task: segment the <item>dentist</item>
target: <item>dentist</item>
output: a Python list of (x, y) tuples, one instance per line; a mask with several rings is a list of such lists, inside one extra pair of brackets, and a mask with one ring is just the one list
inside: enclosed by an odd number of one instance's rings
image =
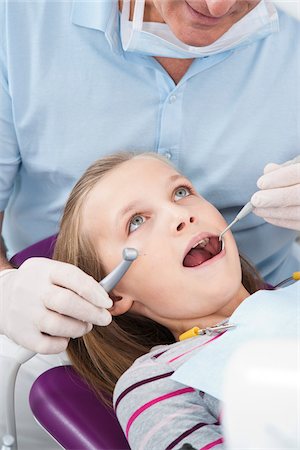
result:
[(108, 310), (112, 302), (97, 282), (75, 267), (43, 258), (31, 258), (18, 269), (11, 268), (9, 260), (14, 254), (32, 244), (57, 232), (63, 207), (70, 190), (87, 166), (102, 155), (119, 150), (157, 151), (167, 157), (190, 178), (197, 189), (222, 212), (229, 222), (251, 197), (256, 210), (233, 229), (241, 252), (253, 261), (267, 281), (275, 284), (298, 269), (300, 256), (294, 241), (300, 228), (300, 165), (280, 166), (300, 153), (299, 85), (300, 23), (278, 10), (267, 0), (125, 0), (49, 2), (45, 0), (33, 2), (12, 2), (3, 0), (0, 4), (0, 224), (3, 238), (0, 261), (0, 332), (23, 346), (46, 356), (37, 356), (24, 367), (17, 396), (20, 448), (47, 448), (57, 448), (37, 428), (26, 409), (28, 391), (34, 379), (44, 370), (60, 362), (54, 355), (65, 350), (70, 338), (80, 336), (90, 331), (93, 324), (106, 325), (112, 320)]

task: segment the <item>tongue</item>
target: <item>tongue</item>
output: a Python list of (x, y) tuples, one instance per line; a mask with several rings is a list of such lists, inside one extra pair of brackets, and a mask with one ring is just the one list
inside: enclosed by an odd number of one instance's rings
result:
[(204, 249), (198, 248), (194, 248), (188, 253), (184, 259), (183, 264), (183, 266), (188, 267), (195, 267), (212, 258), (213, 255), (211, 253)]

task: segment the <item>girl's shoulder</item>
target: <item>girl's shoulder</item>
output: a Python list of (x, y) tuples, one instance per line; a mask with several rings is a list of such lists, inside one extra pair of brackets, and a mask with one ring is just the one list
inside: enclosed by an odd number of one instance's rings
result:
[[(173, 371), (197, 350), (210, 337), (200, 336), (181, 342), (155, 347), (148, 353), (139, 358), (135, 362), (120, 378), (116, 384), (113, 397), (114, 409), (118, 419), (132, 449), (141, 448), (153, 449), (164, 448), (176, 448), (169, 443), (179, 442), (183, 445), (187, 430), (196, 430), (194, 434), (188, 438), (189, 442), (195, 444), (197, 449), (211, 443), (221, 443), (218, 448), (222, 448), (219, 421), (219, 401), (196, 389), (183, 385), (172, 379)], [(201, 430), (197, 430), (201, 422)]]
[(114, 395), (114, 401), (123, 391), (132, 390), (134, 386), (140, 386), (148, 384), (148, 380), (159, 378), (162, 380), (170, 377), (174, 371), (186, 361), (210, 339), (210, 337), (205, 335), (192, 338), (179, 342), (168, 345), (163, 345), (154, 347), (147, 353), (138, 358), (132, 365), (120, 378), (115, 386)]

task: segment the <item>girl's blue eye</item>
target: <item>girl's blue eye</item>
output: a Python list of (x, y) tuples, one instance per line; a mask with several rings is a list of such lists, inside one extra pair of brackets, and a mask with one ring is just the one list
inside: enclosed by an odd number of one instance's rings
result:
[(145, 222), (145, 217), (141, 215), (135, 215), (130, 219), (129, 226), (129, 231), (130, 233), (136, 230), (141, 225)]
[(188, 187), (182, 186), (177, 189), (176, 189), (174, 197), (175, 201), (179, 200), (188, 196), (191, 194), (191, 190)]

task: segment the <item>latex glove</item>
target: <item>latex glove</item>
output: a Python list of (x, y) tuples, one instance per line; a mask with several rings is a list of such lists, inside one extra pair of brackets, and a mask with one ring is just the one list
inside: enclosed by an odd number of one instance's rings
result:
[(268, 222), (274, 225), (295, 230), (300, 230), (300, 163), (283, 166), (271, 163), (264, 167), (264, 175), (257, 180), (257, 185), (260, 190), (252, 196), (251, 201), (254, 208), (253, 212), (257, 215), (264, 218)]
[(37, 353), (48, 354), (60, 353), (66, 349), (69, 339), (81, 336), (89, 332), (92, 328), (92, 324), (105, 326), (109, 324), (112, 318), (110, 312), (106, 308), (112, 307), (112, 301), (102, 287), (91, 277), (73, 265), (44, 258), (31, 258), (22, 264), (19, 269), (8, 272), (0, 278), (0, 333), (5, 334), (14, 341), (24, 347)]

